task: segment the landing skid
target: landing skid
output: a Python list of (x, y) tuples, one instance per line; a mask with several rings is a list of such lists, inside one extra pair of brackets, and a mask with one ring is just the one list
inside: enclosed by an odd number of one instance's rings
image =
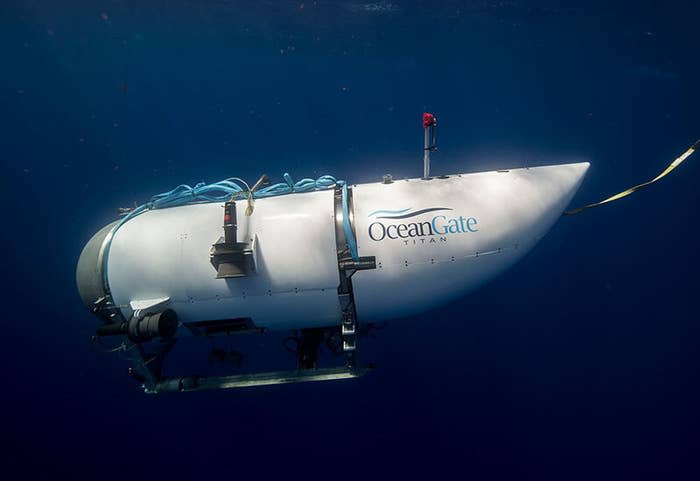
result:
[[(373, 370), (373, 365), (358, 366), (356, 362), (356, 352), (354, 339), (355, 327), (354, 319), (350, 316), (344, 316), (342, 327), (335, 331), (342, 344), (332, 344), (332, 330), (324, 329), (307, 329), (299, 331), (293, 339), (297, 341), (297, 349), (293, 351), (297, 357), (297, 369), (288, 371), (256, 372), (222, 376), (180, 375), (165, 377), (161, 375), (162, 367), (166, 357), (176, 344), (176, 339), (146, 344), (125, 338), (118, 349), (130, 362), (129, 374), (139, 382), (146, 393), (151, 394), (242, 388), (308, 382), (343, 380), (358, 378)], [(344, 355), (346, 363), (342, 366), (317, 368), (317, 360), (322, 341), (325, 341), (325, 346), (337, 355)], [(352, 349), (347, 349), (348, 330), (352, 331)]]
[(193, 376), (166, 378), (160, 380), (152, 388), (144, 387), (145, 392), (151, 394), (170, 392), (185, 392), (209, 390), (230, 389), (307, 382), (313, 382), (339, 380), (357, 378), (370, 371), (372, 367), (359, 368), (341, 367), (325, 368), (301, 370), (258, 373), (216, 377)]

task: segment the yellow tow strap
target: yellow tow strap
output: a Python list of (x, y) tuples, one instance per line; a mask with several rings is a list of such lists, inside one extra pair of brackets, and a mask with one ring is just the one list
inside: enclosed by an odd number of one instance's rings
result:
[(585, 210), (618, 200), (631, 194), (636, 191), (649, 185), (659, 180), (667, 175), (697, 150), (700, 148), (700, 140), (698, 140), (682, 154), (677, 158), (661, 173), (651, 180), (629, 188), (623, 191), (598, 202), (586, 205), (570, 210), (564, 212), (564, 215), (568, 216), (577, 214)]

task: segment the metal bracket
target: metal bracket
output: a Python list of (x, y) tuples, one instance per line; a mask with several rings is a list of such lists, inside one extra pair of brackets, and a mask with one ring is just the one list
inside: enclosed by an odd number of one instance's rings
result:
[[(346, 354), (347, 367), (352, 368), (356, 365), (357, 335), (359, 329), (352, 285), (352, 276), (359, 270), (376, 269), (376, 261), (374, 256), (352, 258), (346, 236), (345, 215), (343, 207), (343, 193), (340, 188), (336, 188), (335, 197), (335, 227), (339, 274), (339, 280), (338, 295), (342, 314), (340, 330), (343, 350)], [(347, 212), (351, 212), (352, 200), (352, 193), (347, 193), (347, 201), (350, 207)], [(349, 227), (352, 229), (352, 222)]]
[(341, 325), (342, 346), (344, 352), (349, 353), (355, 352), (356, 346), (356, 327), (355, 317), (352, 311), (349, 310), (344, 312)]
[(170, 300), (170, 297), (159, 298), (142, 300), (132, 300), (129, 304), (134, 313), (138, 317), (143, 312), (150, 310), (160, 310), (160, 308), (165, 306)]

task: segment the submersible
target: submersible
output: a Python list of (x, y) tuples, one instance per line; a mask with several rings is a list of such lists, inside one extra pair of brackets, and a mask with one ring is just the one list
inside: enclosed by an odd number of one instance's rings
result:
[[(590, 164), (581, 163), (437, 176), (430, 176), (430, 153), (434, 148), (435, 117), (424, 116), (425, 141), (424, 176), (396, 181), (387, 175), (378, 182), (352, 185), (329, 177), (293, 183), (287, 175), (285, 183), (267, 187), (265, 175), (252, 188), (240, 180), (174, 190), (101, 229), (86, 245), (78, 262), (77, 281), (82, 301), (102, 320), (96, 337), (120, 339), (119, 349), (131, 360), (131, 373), (148, 392), (181, 391), (357, 377), (368, 369), (356, 359), (359, 335), (367, 325), (431, 310), (468, 293), (498, 275), (527, 253), (558, 219), (579, 187)], [(179, 338), (222, 336), (275, 330), (293, 330), (290, 343), (297, 354), (297, 368), (289, 371), (239, 374), (214, 378), (190, 375), (164, 377), (161, 370), (164, 359)], [(343, 366), (318, 368), (317, 353), (322, 343), (343, 354)]]

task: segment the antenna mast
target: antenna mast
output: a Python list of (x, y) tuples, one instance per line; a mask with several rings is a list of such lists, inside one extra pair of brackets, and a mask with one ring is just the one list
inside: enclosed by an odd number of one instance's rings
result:
[(424, 166), (423, 179), (430, 179), (430, 153), (435, 150), (437, 150), (436, 141), (436, 134), (435, 132), (437, 123), (437, 119), (433, 114), (425, 112), (423, 115), (424, 139), (424, 157), (423, 155)]

